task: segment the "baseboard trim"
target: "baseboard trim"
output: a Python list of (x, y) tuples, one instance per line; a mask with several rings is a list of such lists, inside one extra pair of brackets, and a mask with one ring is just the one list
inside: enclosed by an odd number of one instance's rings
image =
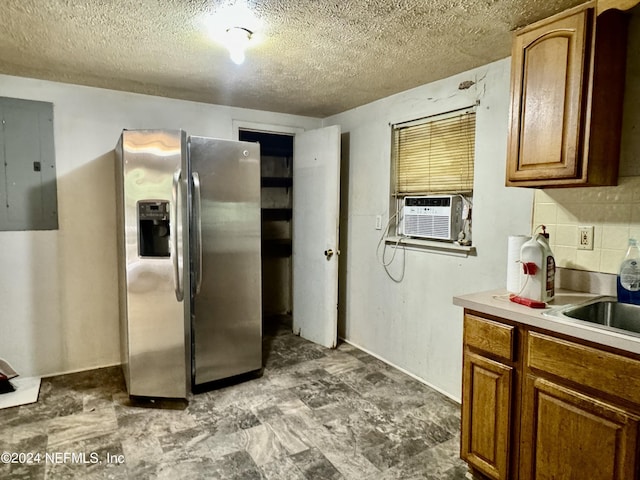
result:
[(84, 372), (92, 370), (119, 366), (123, 365), (120, 362), (106, 365), (75, 369), (76, 370), (63, 371), (56, 373), (48, 373), (40, 378), (44, 379), (56, 376), (65, 375)]

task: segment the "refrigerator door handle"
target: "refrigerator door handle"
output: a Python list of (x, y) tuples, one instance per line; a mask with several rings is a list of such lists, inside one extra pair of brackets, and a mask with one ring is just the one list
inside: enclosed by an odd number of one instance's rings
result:
[(196, 250), (197, 254), (196, 269), (196, 282), (195, 293), (197, 294), (200, 292), (202, 281), (203, 258), (202, 253), (202, 235), (201, 212), (201, 192), (199, 175), (197, 172), (193, 172), (192, 174), (195, 197), (194, 214), (196, 225)]
[(174, 288), (177, 301), (182, 301), (184, 297), (184, 293), (181, 284), (180, 277), (179, 260), (178, 239), (179, 235), (178, 228), (178, 216), (179, 188), (181, 173), (181, 169), (176, 169), (173, 176), (171, 209), (170, 216), (170, 233), (172, 241), (172, 254), (174, 281)]

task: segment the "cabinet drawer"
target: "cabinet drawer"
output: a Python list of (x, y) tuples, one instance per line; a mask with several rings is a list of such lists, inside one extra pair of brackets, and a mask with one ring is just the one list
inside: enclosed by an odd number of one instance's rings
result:
[(554, 338), (534, 332), (529, 332), (525, 358), (528, 367), (537, 369), (597, 390), (611, 394), (640, 405), (640, 361), (572, 342)]
[(464, 319), (464, 341), (465, 345), (493, 354), (508, 360), (513, 360), (514, 354), (514, 345), (515, 327), (483, 318), (470, 314), (465, 314)]

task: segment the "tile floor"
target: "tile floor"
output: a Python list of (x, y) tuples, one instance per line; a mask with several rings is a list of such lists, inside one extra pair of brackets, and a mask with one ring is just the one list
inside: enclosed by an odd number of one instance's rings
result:
[(331, 351), (292, 335), (286, 321), (265, 332), (264, 350), (265, 366), (263, 377), (191, 396), (188, 406), (177, 402), (158, 402), (154, 405), (133, 404), (128, 398), (120, 368), (114, 367), (43, 379), (38, 403), (0, 411), (0, 452), (33, 454), (32, 464), (0, 463), (0, 478), (25, 479), (265, 479), (269, 480), (336, 479), (464, 479), (468, 470), (458, 456), (460, 409), (456, 403), (371, 356), (345, 343)]

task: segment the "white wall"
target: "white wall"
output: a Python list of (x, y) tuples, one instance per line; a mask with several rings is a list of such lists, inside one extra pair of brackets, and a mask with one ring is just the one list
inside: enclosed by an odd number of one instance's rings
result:
[[(343, 151), (343, 170), (349, 174), (342, 182), (349, 190), (343, 198), (347, 204), (347, 228), (341, 230), (341, 242), (346, 241), (346, 251), (340, 260), (346, 263), (346, 298), (341, 298), (345, 319), (341, 329), (346, 340), (369, 351), (416, 376), (453, 397), (460, 399), (462, 352), (462, 309), (451, 304), (453, 295), (506, 287), (506, 249), (508, 235), (530, 233), (533, 190), (504, 187), (508, 122), (510, 58), (480, 68), (414, 89), (326, 119), (324, 125), (340, 124), (349, 141), (343, 137), (343, 145), (349, 145), (348, 155)], [(376, 260), (376, 248), (381, 232), (375, 229), (375, 215), (382, 215), (387, 222), (389, 205), (391, 124), (472, 105), (480, 100), (476, 118), (476, 156), (474, 185), (473, 240), (478, 255), (465, 258), (412, 249), (400, 250), (390, 270), (397, 276), (404, 270), (403, 280), (395, 283)], [(467, 79), (477, 83), (468, 90), (458, 90), (459, 84)]]
[[(346, 191), (347, 222), (341, 233), (347, 246), (340, 260), (346, 263), (346, 294), (341, 298), (346, 318), (342, 330), (346, 339), (419, 377), (457, 399), (460, 395), (462, 311), (451, 303), (452, 295), (504, 286), (506, 274), (506, 241), (508, 234), (529, 232), (533, 191), (504, 187), (509, 91), (509, 59), (426, 85), (326, 119), (322, 124), (339, 124), (348, 135)], [(0, 357), (9, 360), (22, 375), (42, 375), (79, 370), (119, 363), (114, 195), (112, 150), (123, 128), (182, 128), (193, 134), (232, 138), (234, 121), (308, 128), (321, 126), (318, 119), (218, 106), (0, 75), (0, 95), (4, 96), (53, 102), (54, 112), (60, 230), (45, 232), (0, 232)], [(462, 258), (415, 250), (400, 251), (390, 271), (406, 271), (401, 283), (393, 282), (376, 260), (375, 251), (381, 231), (375, 230), (375, 215), (388, 216), (391, 124), (474, 104), (479, 99), (477, 114), (476, 168), (473, 221), (477, 257)], [(478, 83), (468, 90), (457, 90), (460, 82), (471, 79)]]
[(54, 106), (54, 131), (58, 182), (59, 230), (34, 232), (0, 232), (0, 358), (7, 359), (23, 376), (42, 375), (86, 369), (119, 363), (119, 346), (114, 191), (113, 150), (122, 129), (152, 128), (183, 129), (192, 134), (232, 139), (234, 120), (292, 127), (315, 128), (321, 124), (318, 119), (204, 104), (0, 75), (0, 96), (52, 102)]

